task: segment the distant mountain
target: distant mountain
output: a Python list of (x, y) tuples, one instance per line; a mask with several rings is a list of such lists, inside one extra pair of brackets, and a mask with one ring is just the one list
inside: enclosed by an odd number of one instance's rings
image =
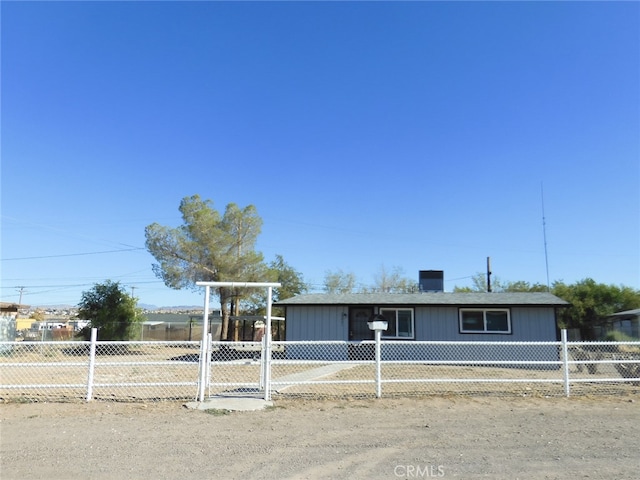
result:
[(159, 307), (153, 305), (149, 305), (139, 304), (140, 307), (147, 310), (156, 311), (172, 312), (183, 311), (203, 311), (203, 306), (201, 305), (194, 306), (194, 305), (169, 306), (165, 306)]
[(202, 305), (192, 306), (187, 305), (171, 306), (158, 306), (153, 304), (139, 303), (137, 305), (138, 307), (148, 311), (164, 311), (168, 312), (181, 311), (204, 310)]
[[(203, 311), (203, 305), (191, 305), (169, 306), (164, 306), (160, 307), (150, 304), (138, 303), (138, 307), (148, 311), (163, 311), (167, 312), (188, 311)], [(58, 311), (65, 310), (76, 309), (78, 305), (58, 304), (47, 304), (45, 305), (32, 306), (31, 309), (52, 310)]]
[(61, 304), (45, 304), (43, 305), (31, 306), (32, 309), (51, 310), (66, 310), (73, 309), (77, 308), (77, 305)]

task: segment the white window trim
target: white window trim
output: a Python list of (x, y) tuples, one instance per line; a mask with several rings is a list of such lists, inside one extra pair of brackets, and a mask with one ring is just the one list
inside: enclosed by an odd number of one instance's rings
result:
[[(512, 334), (512, 325), (510, 312), (510, 308), (459, 308), (459, 327), (460, 333), (471, 334)], [(506, 312), (507, 318), (508, 330), (487, 330), (487, 324), (486, 313), (489, 312)], [(463, 312), (482, 312), (483, 314), (484, 330), (465, 330), (463, 326)]]
[[(393, 310), (397, 312), (398, 310), (409, 311), (411, 312), (411, 336), (397, 336), (398, 329), (397, 318), (397, 314), (395, 320), (392, 320), (396, 322), (396, 336), (385, 335), (385, 331), (382, 332), (382, 338), (387, 339), (410, 340), (415, 340), (415, 309), (411, 307), (379, 307), (377, 312), (381, 315), (383, 310)], [(392, 319), (387, 322), (391, 323)]]

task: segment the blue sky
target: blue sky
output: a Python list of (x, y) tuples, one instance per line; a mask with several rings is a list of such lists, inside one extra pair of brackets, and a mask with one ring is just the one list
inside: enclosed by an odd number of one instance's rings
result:
[(202, 304), (200, 292), (168, 290), (150, 269), (154, 260), (144, 248), (144, 227), (154, 222), (178, 227), (180, 199), (195, 194), (211, 199), (221, 213), (228, 203), (254, 204), (265, 223), (257, 246), (269, 262), (279, 253), (317, 290), (327, 271), (353, 272), (361, 284), (371, 284), (380, 267), (399, 268), (416, 281), (419, 269), (444, 269), (446, 290), (470, 284), (470, 276), (485, 270), (486, 257), (491, 256), (494, 275), (501, 279), (546, 283), (542, 211), (543, 187), (550, 280), (571, 283), (590, 276), (599, 282), (640, 287), (640, 3), (629, 2), (2, 2), (1, 276), (3, 301), (18, 301), (21, 286), (26, 304), (76, 303), (93, 284), (110, 278), (131, 289), (142, 303), (160, 305)]

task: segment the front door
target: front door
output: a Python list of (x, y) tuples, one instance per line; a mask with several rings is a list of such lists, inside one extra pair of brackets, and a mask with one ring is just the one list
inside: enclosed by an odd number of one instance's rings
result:
[[(367, 323), (373, 316), (373, 307), (353, 307), (349, 309), (349, 340), (353, 342), (359, 342), (365, 340), (374, 340), (374, 331), (370, 330)], [(374, 345), (369, 343), (365, 344), (355, 343), (349, 343), (348, 348), (349, 360), (372, 360), (374, 357)]]
[(368, 328), (368, 323), (373, 315), (373, 307), (351, 307), (349, 310), (349, 341), (374, 340), (374, 332)]

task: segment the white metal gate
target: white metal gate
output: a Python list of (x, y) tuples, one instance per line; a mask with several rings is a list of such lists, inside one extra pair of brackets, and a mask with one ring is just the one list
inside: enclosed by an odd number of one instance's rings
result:
[[(210, 306), (210, 293), (211, 287), (217, 288), (221, 287), (238, 288), (267, 288), (267, 298), (265, 328), (261, 350), (260, 370), (258, 384), (258, 392), (263, 393), (264, 399), (270, 401), (271, 397), (270, 385), (271, 381), (271, 368), (270, 364), (272, 335), (271, 330), (272, 308), (272, 295), (273, 289), (282, 286), (277, 282), (196, 282), (196, 285), (205, 287), (205, 294), (203, 320), (203, 338), (208, 340), (202, 342), (202, 347), (200, 353), (199, 381), (198, 390), (198, 400), (202, 402), (207, 393), (211, 394), (211, 388), (217, 383), (211, 381), (213, 373), (214, 378), (218, 378), (214, 366), (221, 366), (220, 362), (213, 363), (214, 345), (211, 339), (211, 335), (207, 330)], [(228, 342), (218, 342), (221, 349), (225, 346), (230, 349)], [(232, 350), (227, 350), (228, 354)]]

